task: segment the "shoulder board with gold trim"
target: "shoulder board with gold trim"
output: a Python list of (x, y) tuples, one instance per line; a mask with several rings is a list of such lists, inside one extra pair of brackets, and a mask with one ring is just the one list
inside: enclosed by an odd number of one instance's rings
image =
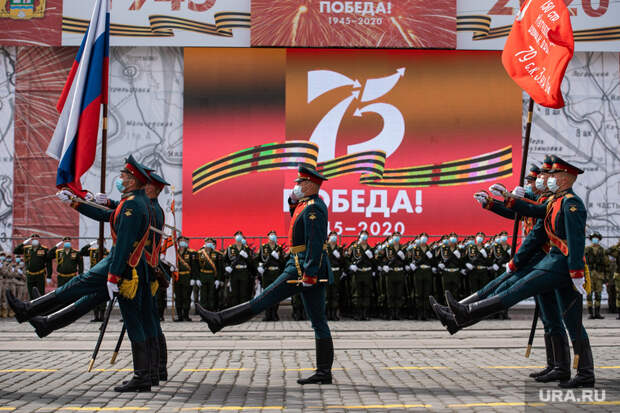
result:
[(315, 201), (313, 198), (311, 201), (310, 199), (307, 203), (307, 205), (312, 205), (316, 202)]

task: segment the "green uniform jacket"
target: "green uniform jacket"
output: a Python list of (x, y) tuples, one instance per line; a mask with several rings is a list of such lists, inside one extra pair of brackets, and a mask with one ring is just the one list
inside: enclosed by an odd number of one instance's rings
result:
[(31, 245), (20, 244), (13, 251), (14, 254), (23, 254), (24, 258), (26, 271), (29, 273), (38, 273), (45, 270), (48, 278), (51, 278), (52, 272), (52, 268), (51, 261), (48, 254), (48, 248), (44, 246), (40, 245), (36, 248)]
[(83, 258), (79, 251), (71, 248), (67, 251), (64, 249), (58, 249), (57, 247), (53, 247), (48, 253), (49, 259), (51, 260), (56, 259), (57, 267), (56, 269), (59, 274), (69, 275), (70, 274), (75, 275), (83, 273)]

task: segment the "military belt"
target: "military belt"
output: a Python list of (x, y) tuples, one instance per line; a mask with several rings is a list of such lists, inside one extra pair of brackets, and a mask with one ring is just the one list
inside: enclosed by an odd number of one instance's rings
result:
[(190, 273), (190, 271), (179, 271), (178, 274), (181, 275), (186, 275)]
[(369, 271), (373, 268), (369, 267), (362, 267), (357, 269), (360, 271)]
[(419, 268), (424, 269), (428, 269), (433, 268), (430, 265), (422, 264), (419, 267)]
[(200, 271), (203, 273), (209, 274), (213, 274), (215, 272), (212, 270), (207, 270), (201, 269)]
[(42, 269), (42, 270), (35, 272), (27, 271), (27, 275), (33, 275), (31, 276), (42, 275), (45, 271), (45, 269)]
[(340, 269), (340, 267), (332, 267), (332, 271), (339, 271)]
[(456, 272), (460, 270), (457, 268), (447, 268), (443, 271), (452, 272)]
[(275, 266), (271, 266), (267, 267), (267, 270), (271, 271), (275, 271), (279, 270), (279, 267)]
[(486, 266), (478, 265), (474, 268), (479, 269), (487, 269), (487, 268)]
[(405, 270), (404, 269), (404, 267), (393, 267), (392, 270), (397, 272)]
[(78, 272), (75, 272), (66, 274), (62, 273), (58, 273), (59, 276), (64, 277), (72, 277), (78, 274), (76, 273)]
[(238, 269), (246, 269), (247, 267), (247, 265), (237, 265), (233, 268)]

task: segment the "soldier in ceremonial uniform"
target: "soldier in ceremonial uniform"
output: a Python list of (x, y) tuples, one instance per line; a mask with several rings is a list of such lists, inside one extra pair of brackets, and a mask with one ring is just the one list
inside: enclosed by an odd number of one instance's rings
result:
[[(81, 248), (80, 253), (82, 257), (89, 256), (90, 268), (93, 268), (101, 259), (109, 254), (109, 250), (103, 247), (103, 257), (100, 257), (100, 249), (97, 241), (94, 241)], [(106, 307), (106, 303), (104, 302), (95, 307), (93, 311), (94, 313), (94, 318), (90, 322), (102, 322), (104, 318), (104, 315)]]
[(237, 305), (247, 301), (253, 296), (255, 274), (257, 274), (251, 249), (244, 243), (245, 239), (241, 230), (234, 233), (235, 243), (229, 246), (226, 250), (224, 258), (224, 269), (226, 273), (227, 283), (230, 292), (231, 300), (231, 305)]
[(51, 261), (48, 254), (48, 248), (40, 244), (40, 236), (37, 234), (31, 234), (33, 235), (15, 248), (13, 253), (17, 255), (22, 255), (25, 262), (26, 275), (29, 298), (33, 299), (32, 287), (36, 287), (40, 293), (44, 293), (45, 290), (46, 278), (51, 279), (52, 273), (52, 268)]
[[(282, 247), (277, 244), (277, 233), (273, 230), (267, 234), (268, 238), (268, 242), (260, 247), (260, 255), (258, 256), (259, 264), (257, 270), (261, 278), (261, 287), (264, 289), (276, 280), (283, 270), (285, 263), (285, 255)], [(263, 321), (279, 321), (278, 310), (279, 302), (272, 307), (266, 310)]]
[(339, 320), (339, 305), (341, 301), (340, 293), (342, 290), (343, 278), (345, 274), (346, 262), (346, 258), (342, 246), (338, 246), (338, 234), (333, 231), (328, 234), (328, 252), (334, 276), (334, 283), (329, 285), (327, 288), (327, 316), (328, 320)]
[(332, 380), (331, 369), (333, 361), (333, 344), (325, 313), (325, 292), (327, 284), (333, 282), (333, 275), (326, 244), (328, 215), (327, 207), (318, 194), (319, 188), (325, 178), (315, 170), (300, 166), (298, 172), (298, 177), (289, 202), (292, 217), (289, 232), (290, 255), (285, 268), (280, 277), (259, 295), (250, 301), (216, 313), (211, 312), (199, 307), (199, 312), (214, 334), (225, 326), (243, 323), (291, 295), (300, 293), (315, 332), (317, 367), (315, 374), (308, 378), (298, 380), (299, 384), (317, 383), (322, 384), (331, 384)]
[(462, 255), (457, 246), (458, 240), (457, 234), (453, 232), (446, 236), (444, 236), (441, 241), (441, 245), (438, 250), (438, 260), (437, 267), (440, 275), (442, 287), (444, 290), (455, 291), (458, 296), (460, 296), (460, 279), (461, 261)]
[[(491, 264), (489, 268), (488, 268), (490, 276), (494, 279), (500, 277), (504, 272), (505, 265), (510, 261), (511, 255), (511, 249), (507, 242), (508, 234), (506, 231), (501, 231), (495, 238), (495, 240), (491, 248), (491, 252), (490, 256)], [(508, 310), (497, 314), (494, 316), (497, 318), (506, 320), (510, 318), (508, 314)]]
[(470, 294), (479, 290), (486, 284), (488, 277), (489, 256), (487, 251), (484, 247), (484, 241), (486, 237), (483, 232), (478, 232), (472, 242), (466, 246), (464, 259), (467, 272), (468, 286), (468, 291)]
[[(521, 260), (533, 250), (537, 250), (549, 240), (551, 247), (550, 251), (530, 272), (508, 288), (497, 295), (469, 304), (458, 303), (450, 292), (446, 290), (446, 298), (457, 323), (462, 326), (473, 324), (489, 315), (503, 311), (526, 298), (539, 294), (555, 291), (563, 314), (566, 327), (579, 357), (577, 374), (572, 380), (560, 380), (560, 387), (566, 388), (585, 387), (593, 387), (595, 382), (592, 352), (587, 333), (582, 323), (582, 299), (586, 292), (584, 288), (585, 282), (584, 259), (586, 210), (582, 200), (573, 192), (572, 186), (577, 177), (584, 171), (555, 156), (552, 168), (549, 172), (552, 176), (547, 179), (547, 186), (553, 193), (553, 199), (549, 201), (549, 205), (539, 205), (512, 197), (506, 200), (507, 207), (522, 215), (540, 218), (531, 232), (527, 236), (518, 252), (507, 266), (512, 273), (528, 263)], [(443, 317), (442, 313), (438, 311), (438, 316)]]
[[(615, 296), (615, 310), (618, 312), (617, 319), (620, 319), (620, 240), (617, 244), (607, 249), (606, 253), (610, 257), (611, 263), (610, 267), (615, 267), (613, 273), (611, 280), (608, 285), (612, 284), (614, 292), (613, 296)], [(609, 300), (612, 300), (611, 295)]]
[(391, 238), (391, 243), (385, 248), (385, 257), (383, 263), (383, 272), (386, 278), (386, 301), (389, 312), (388, 319), (397, 320), (401, 320), (401, 311), (406, 301), (406, 296), (407, 290), (405, 265), (407, 265), (407, 261), (406, 252), (400, 243), (401, 233), (395, 232)]
[(433, 286), (434, 276), (432, 271), (434, 264), (435, 257), (431, 249), (428, 244), (428, 234), (425, 232), (421, 232), (417, 239), (417, 244), (414, 244), (412, 256), (411, 269), (413, 273), (413, 278), (415, 295), (416, 313), (416, 317), (420, 320), (427, 320), (431, 313), (427, 297), (431, 295), (433, 291)]
[[(609, 260), (604, 248), (600, 244), (602, 237), (600, 233), (594, 232), (589, 238), (592, 244), (585, 248), (586, 263), (590, 272), (591, 284), (591, 291), (587, 296), (587, 305), (590, 319), (604, 319), (600, 312), (602, 288), (606, 280), (606, 276), (609, 265)], [(594, 310), (593, 307), (593, 297), (594, 299)]]
[(189, 316), (192, 294), (192, 287), (195, 285), (198, 278), (199, 268), (196, 251), (189, 248), (189, 239), (184, 236), (178, 237), (178, 253), (177, 260), (178, 278), (173, 284), (175, 296), (175, 304), (177, 313), (177, 317), (174, 321), (180, 322), (183, 321), (193, 321)]
[(63, 248), (59, 250), (58, 246), (53, 247), (48, 253), (48, 258), (51, 260), (56, 260), (57, 265), (56, 269), (58, 277), (57, 282), (57, 286), (60, 287), (69, 281), (73, 277), (79, 274), (83, 273), (83, 258), (79, 252), (71, 247), (71, 237), (67, 236), (63, 238), (62, 243)]
[(200, 275), (199, 274), (200, 288), (200, 305), (204, 308), (210, 311), (216, 311), (217, 307), (217, 290), (223, 280), (222, 275), (222, 261), (223, 257), (222, 253), (215, 248), (216, 242), (214, 238), (206, 238), (203, 247), (199, 249), (197, 253)]
[[(23, 302), (7, 292), (7, 299), (19, 322), (30, 321), (39, 337), (44, 337), (54, 331), (70, 324), (102, 302), (106, 301), (118, 292), (119, 305), (132, 347), (133, 365), (133, 377), (128, 381), (114, 388), (118, 392), (134, 392), (151, 391), (151, 372), (146, 342), (147, 338), (156, 335), (156, 329), (152, 317), (150, 287), (148, 283), (148, 270), (146, 261), (143, 257), (143, 249), (149, 234), (149, 202), (145, 195), (144, 186), (149, 179), (147, 173), (134, 158), (130, 156), (115, 183), (122, 195), (120, 203), (109, 201), (109, 211), (74, 201), (75, 195), (67, 189), (63, 189), (57, 193), (58, 198), (68, 203), (80, 213), (99, 221), (110, 222), (114, 244), (110, 254), (87, 272), (73, 278), (63, 286), (34, 300)], [(67, 306), (47, 316), (41, 315), (55, 308)]]
[(350, 246), (348, 254), (350, 264), (349, 267), (349, 273), (352, 278), (354, 317), (357, 320), (368, 320), (372, 292), (373, 274), (375, 263), (373, 250), (368, 243), (368, 231), (362, 230), (359, 234), (358, 241)]

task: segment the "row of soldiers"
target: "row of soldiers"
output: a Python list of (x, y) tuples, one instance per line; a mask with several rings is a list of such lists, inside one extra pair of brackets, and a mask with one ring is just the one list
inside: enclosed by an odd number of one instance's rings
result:
[(14, 314), (8, 306), (5, 295), (5, 291), (11, 291), (14, 295), (23, 299), (27, 298), (25, 269), (23, 259), (19, 256), (13, 256), (2, 251), (0, 254), (0, 318), (12, 317)]
[(601, 315), (601, 302), (603, 286), (607, 288), (609, 311), (611, 313), (618, 312), (617, 319), (620, 319), (620, 312), (617, 311), (620, 306), (620, 271), (618, 264), (620, 261), (620, 241), (616, 244), (606, 249), (600, 243), (603, 237), (600, 233), (595, 232), (589, 236), (591, 244), (585, 248), (585, 258), (590, 272), (591, 284), (591, 293), (587, 295), (587, 305), (590, 319), (601, 319), (605, 317)]

